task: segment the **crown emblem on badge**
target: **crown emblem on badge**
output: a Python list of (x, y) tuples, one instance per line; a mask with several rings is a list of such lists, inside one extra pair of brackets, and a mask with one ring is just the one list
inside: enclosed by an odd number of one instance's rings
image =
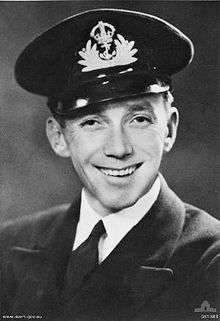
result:
[(85, 66), (82, 70), (82, 72), (86, 72), (99, 69), (129, 64), (134, 62), (138, 59), (134, 57), (134, 56), (138, 50), (134, 48), (134, 41), (129, 41), (125, 39), (121, 34), (117, 34), (117, 38), (113, 39), (116, 29), (110, 24), (105, 22), (99, 21), (97, 25), (93, 27), (90, 33), (90, 37), (94, 39), (97, 42), (92, 45), (92, 41), (91, 39), (87, 41), (86, 47), (79, 51), (79, 55), (85, 60), (80, 60), (77, 62), (81, 65)]

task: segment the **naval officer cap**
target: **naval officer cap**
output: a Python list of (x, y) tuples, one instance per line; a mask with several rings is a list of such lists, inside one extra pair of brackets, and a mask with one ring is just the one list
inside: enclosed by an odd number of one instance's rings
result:
[(18, 57), (15, 68), (15, 76), (18, 83), (25, 89), (33, 93), (48, 97), (48, 105), (54, 114), (69, 118), (74, 115), (78, 108), (88, 108), (103, 102), (148, 93), (162, 93), (170, 89), (172, 75), (180, 71), (192, 61), (194, 51), (193, 45), (189, 38), (171, 24), (157, 17), (145, 13), (116, 9), (97, 9), (83, 12), (68, 18), (46, 31), (31, 42)]

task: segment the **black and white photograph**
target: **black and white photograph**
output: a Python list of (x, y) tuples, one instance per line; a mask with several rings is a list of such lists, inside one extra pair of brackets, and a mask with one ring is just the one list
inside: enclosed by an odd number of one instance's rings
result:
[(74, 1), (0, 1), (0, 193), (0, 316), (3, 321), (9, 319), (59, 321), (195, 321), (220, 318), (220, 240), (219, 187), (219, 40), (220, 36), (219, 1), (154, 1), (78, 0)]

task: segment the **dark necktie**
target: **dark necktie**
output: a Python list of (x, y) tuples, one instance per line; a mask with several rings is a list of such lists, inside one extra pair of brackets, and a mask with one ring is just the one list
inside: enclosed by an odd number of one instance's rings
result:
[(92, 231), (88, 238), (74, 251), (72, 253), (70, 257), (67, 269), (66, 278), (65, 284), (64, 295), (66, 299), (73, 297), (76, 293), (77, 289), (81, 286), (86, 277), (88, 277), (93, 270), (98, 266), (98, 243), (100, 238), (106, 231), (101, 219), (95, 226)]

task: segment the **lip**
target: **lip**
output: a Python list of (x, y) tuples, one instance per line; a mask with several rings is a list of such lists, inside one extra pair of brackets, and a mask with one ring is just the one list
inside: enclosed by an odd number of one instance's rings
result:
[(138, 162), (140, 163), (136, 163), (134, 164), (128, 165), (125, 167), (112, 167), (100, 166), (96, 166), (95, 164), (95, 167), (99, 169), (110, 170), (118, 170), (118, 171), (122, 170), (126, 170), (132, 167), (140, 168), (139, 167), (144, 163), (142, 162)]
[(134, 164), (131, 164), (133, 165), (117, 168), (119, 167), (109, 167), (95, 166), (101, 173), (108, 177), (113, 178), (121, 178), (121, 179), (132, 175), (143, 163), (138, 163)]

